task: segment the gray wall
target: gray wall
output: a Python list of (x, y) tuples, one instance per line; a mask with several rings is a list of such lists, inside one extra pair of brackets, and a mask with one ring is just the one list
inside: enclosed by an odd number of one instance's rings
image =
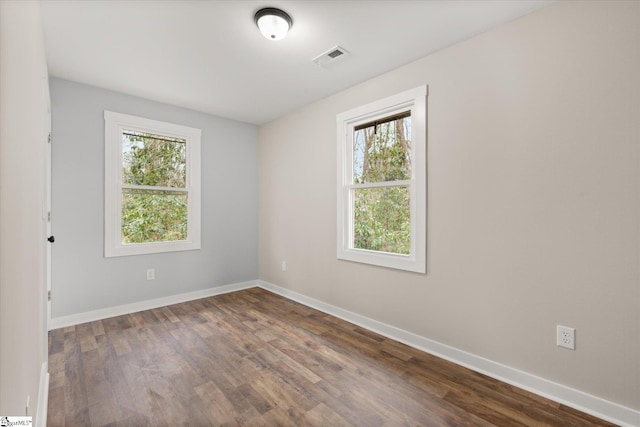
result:
[[(635, 409), (640, 409), (640, 192), (639, 95), (640, 51), (639, 2), (573, 2), (560, 2), (291, 113), (259, 128), (260, 279), (474, 354)], [(336, 114), (425, 83), (429, 85), (428, 112), (428, 190), (427, 275), (419, 274), (336, 260)], [(572, 351), (555, 346), (555, 325), (575, 326), (577, 347)], [(280, 270), (281, 261), (287, 261), (287, 271)]]
[[(258, 278), (257, 229), (257, 200), (256, 126), (246, 124), (56, 78), (51, 78), (53, 150), (52, 228), (56, 238), (52, 255), (52, 318), (100, 309), (250, 280)], [(200, 250), (104, 259), (104, 110), (140, 116), (202, 129), (202, 242)], [(146, 268), (156, 268), (156, 280), (146, 281)]]

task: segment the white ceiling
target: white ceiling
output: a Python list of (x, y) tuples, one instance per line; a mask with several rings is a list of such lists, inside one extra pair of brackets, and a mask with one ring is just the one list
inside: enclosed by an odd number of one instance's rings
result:
[[(269, 1), (50, 1), (42, 1), (47, 58), (50, 75), (254, 124), (265, 123), (297, 108), (340, 91), (547, 5), (549, 0), (393, 1)], [(290, 14), (294, 22), (292, 29), (284, 40), (274, 42), (263, 38), (253, 21), (253, 15), (258, 9), (269, 6), (281, 8)], [(311, 59), (338, 44), (352, 54), (324, 68), (313, 63)]]

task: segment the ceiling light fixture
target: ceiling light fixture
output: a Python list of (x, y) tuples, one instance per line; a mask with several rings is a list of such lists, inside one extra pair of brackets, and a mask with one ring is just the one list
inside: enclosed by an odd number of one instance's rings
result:
[(264, 8), (259, 10), (255, 13), (254, 20), (264, 37), (270, 40), (280, 40), (284, 38), (291, 27), (293, 23), (291, 17), (285, 12), (276, 8)]

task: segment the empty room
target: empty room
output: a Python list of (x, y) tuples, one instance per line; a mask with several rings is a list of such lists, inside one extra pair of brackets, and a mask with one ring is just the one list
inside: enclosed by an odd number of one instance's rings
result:
[(0, 422), (4, 425), (63, 426), (640, 426), (640, 1), (631, 0), (193, 1), (132, 1), (0, 0)]

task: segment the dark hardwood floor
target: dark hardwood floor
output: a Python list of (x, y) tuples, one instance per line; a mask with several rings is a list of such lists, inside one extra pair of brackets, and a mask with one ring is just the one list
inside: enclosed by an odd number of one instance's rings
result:
[(242, 291), (55, 330), (49, 332), (49, 358), (50, 384), (48, 414), (48, 426), (132, 426), (191, 425), (332, 426), (351, 425), (371, 427), (405, 425), (436, 426), (543, 426), (572, 426), (613, 425), (580, 412), (448, 362), (258, 288)]

